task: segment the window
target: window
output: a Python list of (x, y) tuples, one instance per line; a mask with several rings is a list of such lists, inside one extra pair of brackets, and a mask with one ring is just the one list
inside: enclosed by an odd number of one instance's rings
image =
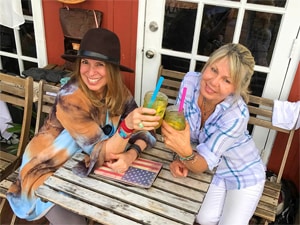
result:
[(9, 73), (19, 75), (21, 75), (23, 71), (32, 67), (42, 67), (47, 64), (46, 45), (45, 40), (44, 27), (42, 9), (42, 0), (21, 0), (21, 1), (25, 23), (14, 29), (1, 25), (0, 26), (0, 33), (1, 37), (0, 44), (0, 70), (5, 73)]

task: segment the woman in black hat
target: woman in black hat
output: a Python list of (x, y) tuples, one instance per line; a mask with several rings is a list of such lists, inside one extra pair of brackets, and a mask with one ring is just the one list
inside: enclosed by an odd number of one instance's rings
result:
[[(13, 210), (18, 217), (29, 220), (36, 220), (45, 214), (52, 225), (57, 224), (85, 224), (85, 218), (68, 211), (50, 202), (43, 202), (34, 195), (34, 191), (58, 168), (74, 154), (80, 151), (87, 153), (86, 163), (81, 163), (72, 170), (80, 176), (86, 176), (97, 166), (101, 165), (105, 161), (109, 161), (108, 165), (117, 172), (125, 172), (129, 166), (139, 155), (142, 150), (152, 147), (155, 143), (154, 127), (158, 125), (159, 116), (153, 116), (156, 110), (138, 107), (133, 97), (123, 82), (120, 71), (134, 72), (132, 70), (120, 64), (120, 43), (117, 35), (107, 29), (97, 28), (88, 31), (83, 38), (77, 55), (62, 55), (66, 59), (76, 61), (76, 69), (69, 82), (62, 87), (57, 96), (56, 101), (47, 119), (37, 135), (32, 139), (26, 148), (22, 161), (19, 179), (9, 189), (7, 198)], [(82, 165), (89, 165), (88, 168)]]

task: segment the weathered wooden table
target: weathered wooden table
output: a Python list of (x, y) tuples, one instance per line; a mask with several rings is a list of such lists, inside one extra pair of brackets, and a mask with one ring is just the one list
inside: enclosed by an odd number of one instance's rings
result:
[(73, 173), (71, 169), (75, 163), (83, 158), (83, 154), (77, 154), (45, 181), (44, 185), (40, 186), (35, 194), (46, 201), (50, 201), (54, 203), (86, 217), (101, 224), (156, 224), (166, 224), (170, 225), (175, 224), (193, 224), (197, 213), (202, 203), (212, 177), (211, 174), (205, 173), (198, 175), (190, 173), (188, 177), (184, 178), (174, 178), (169, 171), (169, 165), (172, 160), (173, 156), (172, 152), (164, 147), (163, 143), (158, 141), (155, 147), (144, 152), (141, 157), (157, 161), (163, 163), (163, 167), (151, 188), (146, 189), (130, 186), (106, 179), (93, 174), (85, 178), (81, 178)]

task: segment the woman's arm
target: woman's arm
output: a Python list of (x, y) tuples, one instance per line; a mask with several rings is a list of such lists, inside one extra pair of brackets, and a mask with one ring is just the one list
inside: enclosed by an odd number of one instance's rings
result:
[(164, 121), (163, 120), (162, 133), (165, 145), (165, 146), (173, 150), (177, 155), (176, 160), (170, 166), (173, 175), (181, 177), (181, 176), (185, 176), (183, 169), (185, 167), (195, 173), (200, 173), (205, 171), (208, 167), (205, 159), (199, 154), (193, 150), (190, 141), (190, 128), (188, 122), (186, 122), (186, 126), (185, 130), (179, 131), (175, 130)]
[[(117, 133), (110, 139), (107, 142), (107, 157), (110, 161), (107, 165), (114, 170), (119, 172), (123, 172), (127, 170), (134, 160), (138, 157), (141, 152), (147, 148), (154, 146), (156, 139), (153, 131), (155, 126), (158, 124), (159, 116), (155, 116), (151, 115), (156, 113), (154, 109), (140, 108), (135, 108), (136, 104), (132, 97), (131, 99), (126, 105), (124, 112), (121, 118), (123, 119), (119, 126), (122, 127), (126, 125), (122, 132), (122, 135), (118, 134), (120, 127)], [(118, 139), (121, 137), (127, 139), (129, 144), (128, 148), (123, 152), (125, 147), (124, 145), (120, 146), (120, 142), (124, 144), (124, 141), (119, 141), (115, 138), (116, 134)], [(145, 127), (141, 128), (137, 125), (142, 121)], [(133, 134), (126, 132), (131, 130), (136, 130)], [(122, 150), (122, 152), (112, 150), (117, 148)], [(151, 130), (150, 132), (147, 130)]]

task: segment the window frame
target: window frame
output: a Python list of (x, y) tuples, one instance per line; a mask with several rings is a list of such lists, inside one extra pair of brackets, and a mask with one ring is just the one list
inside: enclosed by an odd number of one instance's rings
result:
[[(13, 28), (14, 35), (15, 39), (16, 49), (16, 53), (13, 53), (0, 50), (0, 57), (4, 56), (12, 58), (17, 59), (20, 73), (24, 70), (24, 61), (32, 62), (36, 63), (40, 67), (45, 67), (48, 63), (46, 47), (46, 41), (44, 27), (44, 20), (42, 4), (42, 0), (28, 0), (31, 5), (32, 12), (32, 16), (24, 15), (25, 21), (33, 21), (35, 39), (36, 51), (36, 57), (32, 57), (26, 56), (22, 54), (21, 41), (19, 33), (19, 27)], [(2, 64), (0, 59), (0, 69), (4, 69), (3, 68)]]

